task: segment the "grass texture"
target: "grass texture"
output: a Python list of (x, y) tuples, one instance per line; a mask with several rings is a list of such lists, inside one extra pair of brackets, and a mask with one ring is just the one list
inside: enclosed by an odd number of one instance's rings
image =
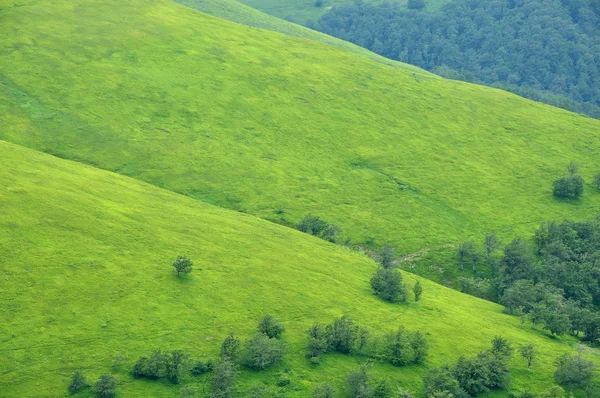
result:
[[(568, 337), (552, 339), (546, 333), (519, 327), (519, 318), (504, 314), (501, 307), (421, 279), (425, 291), (419, 303), (387, 304), (372, 296), (367, 282), (377, 265), (366, 256), (255, 217), (223, 209), (122, 176), (0, 141), (0, 188), (0, 301), (0, 395), (4, 397), (55, 397), (65, 395), (71, 374), (80, 368), (92, 382), (102, 373), (113, 373), (119, 378), (119, 397), (174, 397), (186, 384), (198, 385), (200, 392), (206, 380), (184, 376), (181, 385), (131, 379), (129, 372), (136, 359), (156, 349), (183, 349), (195, 358), (215, 358), (223, 338), (231, 331), (244, 339), (253, 335), (258, 319), (267, 312), (280, 317), (287, 329), (283, 337), (290, 348), (282, 364), (262, 373), (243, 371), (240, 383), (241, 391), (258, 381), (274, 387), (280, 373), (289, 367), (291, 383), (286, 389), (289, 397), (308, 397), (317, 383), (331, 381), (340, 388), (346, 375), (359, 367), (357, 358), (326, 354), (320, 367), (313, 367), (304, 356), (307, 340), (304, 331), (315, 321), (326, 323), (345, 313), (377, 334), (401, 325), (427, 333), (432, 353), (423, 365), (398, 368), (376, 363), (371, 372), (375, 376), (385, 376), (418, 394), (422, 389), (420, 378), (427, 368), (453, 362), (462, 354), (474, 354), (487, 347), (494, 336), (503, 335), (516, 345), (534, 342), (541, 355), (529, 374), (524, 360), (515, 356), (511, 363), (514, 388), (544, 389), (552, 384), (553, 360), (560, 352), (573, 352), (574, 340)], [(197, 268), (185, 278), (177, 278), (169, 264), (181, 253), (192, 258)], [(116, 355), (127, 358), (115, 369), (111, 368)], [(411, 286), (417, 277), (406, 273), (404, 278)], [(593, 349), (587, 355), (597, 359), (598, 351)]]

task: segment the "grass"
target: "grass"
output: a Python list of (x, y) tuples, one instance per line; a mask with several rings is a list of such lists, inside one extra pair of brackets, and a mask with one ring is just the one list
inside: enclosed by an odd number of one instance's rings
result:
[[(316, 7), (316, 1), (312, 0), (241, 0), (240, 2), (271, 15), (294, 22), (305, 25), (308, 20), (312, 20), (314, 22), (318, 21), (320, 17), (333, 7), (339, 7), (353, 4), (355, 0), (323, 0), (322, 6)], [(426, 11), (435, 11), (451, 0), (426, 0)], [(392, 0), (392, 3), (396, 3), (405, 8), (408, 0)], [(364, 0), (365, 3), (370, 3), (377, 4), (382, 3), (386, 0)]]
[(597, 213), (600, 194), (588, 184), (583, 198), (575, 202), (558, 201), (551, 196), (551, 183), (572, 159), (583, 164), (582, 172), (587, 182), (600, 168), (600, 122), (490, 88), (446, 80), (385, 65), (329, 45), (231, 23), (167, 1), (35, 1), (13, 0), (2, 2), (0, 70), (0, 138), (15, 143), (122, 174), (204, 201), (282, 223), (293, 223), (310, 212), (340, 226), (354, 242), (394, 243), (402, 255), (458, 242), (471, 236), (479, 242), (487, 231), (496, 231), (504, 238), (531, 233), (542, 220), (586, 217)]
[[(341, 388), (345, 375), (359, 367), (357, 358), (326, 354), (320, 367), (313, 368), (303, 356), (307, 341), (303, 331), (315, 321), (327, 322), (346, 313), (377, 334), (404, 324), (408, 329), (425, 331), (431, 344), (431, 354), (424, 365), (396, 368), (376, 363), (372, 371), (418, 393), (421, 389), (420, 377), (428, 368), (455, 361), (461, 354), (474, 354), (488, 346), (491, 339), (500, 333), (515, 344), (535, 343), (541, 355), (529, 374), (524, 361), (516, 357), (510, 362), (514, 389), (528, 387), (537, 392), (552, 384), (553, 358), (563, 351), (572, 352), (575, 341), (568, 337), (553, 339), (539, 331), (519, 327), (519, 319), (502, 313), (502, 307), (423, 280), (424, 292), (420, 303), (387, 304), (373, 297), (367, 283), (376, 266), (368, 257), (250, 215), (226, 210), (122, 176), (0, 141), (0, 187), (0, 261), (2, 273), (0, 279), (0, 384), (3, 397), (63, 397), (72, 372), (81, 368), (91, 381), (107, 371), (119, 377), (119, 397), (176, 397), (178, 390), (189, 383), (201, 387), (205, 380), (185, 376), (181, 385), (135, 380), (128, 373), (137, 358), (156, 349), (184, 349), (195, 358), (215, 358), (221, 341), (231, 331), (244, 338), (252, 336), (258, 319), (267, 312), (278, 316), (286, 325), (285, 339), (290, 349), (283, 364), (261, 374), (244, 371), (239, 386), (243, 389), (260, 380), (273, 387), (280, 373), (289, 367), (292, 383), (287, 389), (289, 397), (308, 397), (316, 384), (330, 380)], [(191, 257), (197, 268), (185, 278), (177, 278), (170, 264), (179, 253)], [(128, 358), (115, 371), (111, 365), (117, 355)], [(598, 349), (589, 349), (589, 355), (597, 361)], [(411, 286), (416, 277), (405, 273), (405, 278)]]
[(383, 64), (407, 70), (420, 75), (433, 77), (433, 75), (426, 71), (415, 66), (392, 60), (369, 51), (364, 48), (351, 43), (267, 14), (234, 0), (175, 0), (176, 2), (196, 10), (215, 16), (219, 18), (246, 25), (263, 29), (267, 29), (287, 35), (317, 41), (334, 46)]

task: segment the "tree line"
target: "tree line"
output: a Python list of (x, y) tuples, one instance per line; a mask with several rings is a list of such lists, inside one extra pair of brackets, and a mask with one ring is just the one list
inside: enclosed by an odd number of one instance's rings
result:
[(454, 0), (435, 12), (423, 12), (417, 3), (408, 11), (393, 3), (373, 4), (359, 1), (342, 7), (333, 7), (317, 22), (308, 22), (309, 27), (354, 43), (389, 58), (416, 65), (445, 77), (498, 87), (535, 100), (566, 108), (598, 118), (600, 114), (600, 14), (600, 0)]

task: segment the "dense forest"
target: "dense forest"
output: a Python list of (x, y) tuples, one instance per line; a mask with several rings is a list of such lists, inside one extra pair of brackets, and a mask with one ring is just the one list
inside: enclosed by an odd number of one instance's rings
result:
[(447, 4), (438, 12), (432, 13), (421, 10), (404, 10), (396, 4), (385, 3), (377, 5), (358, 2), (345, 7), (334, 7), (320, 19), (316, 27), (323, 32), (358, 44), (386, 57), (416, 65), (445, 77), (499, 87), (526, 97), (600, 118), (600, 0), (457, 0)]

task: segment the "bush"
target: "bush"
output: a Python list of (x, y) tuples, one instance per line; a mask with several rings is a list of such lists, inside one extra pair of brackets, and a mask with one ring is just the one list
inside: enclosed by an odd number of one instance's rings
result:
[(380, 263), (383, 268), (388, 268), (392, 267), (396, 256), (396, 250), (393, 246), (389, 244), (385, 244), (382, 249), (379, 255), (379, 259)]
[(389, 268), (380, 268), (372, 278), (370, 282), (373, 289), (374, 294), (384, 300), (391, 302), (406, 301), (406, 289), (403, 283), (401, 274), (398, 270)]
[[(307, 330), (307, 333), (309, 337), (308, 349), (306, 354), (313, 364), (318, 364), (318, 361), (317, 361), (320, 355), (328, 350), (329, 346), (328, 338), (326, 330), (320, 323), (317, 323)], [(313, 360), (316, 358), (317, 360)]]
[(593, 179), (593, 183), (599, 191), (600, 189), (600, 173), (599, 173), (595, 175)]
[(345, 354), (349, 354), (353, 348), (358, 336), (358, 328), (350, 318), (346, 316), (340, 317), (342, 318), (337, 319), (331, 324), (326, 327), (328, 346), (333, 350)]
[(252, 339), (247, 341), (245, 345), (244, 360), (244, 364), (250, 368), (258, 370), (262, 370), (276, 363), (281, 359), (285, 352), (285, 347), (283, 343), (275, 338), (270, 338), (266, 335), (258, 332)]
[(210, 372), (214, 369), (214, 364), (211, 360), (205, 361), (199, 360), (191, 367), (190, 371), (191, 375), (196, 376), (200, 376)]
[(138, 378), (159, 379), (163, 373), (165, 358), (164, 353), (163, 355), (159, 349), (153, 353), (151, 357), (142, 357), (138, 359), (133, 368), (132, 373), (133, 377)]
[(101, 376), (94, 386), (93, 391), (98, 397), (103, 398), (113, 398), (116, 394), (117, 381), (115, 377), (111, 375), (106, 374)]
[(578, 175), (571, 176), (564, 176), (554, 181), (553, 186), (553, 196), (564, 199), (576, 199), (580, 197), (583, 192), (584, 187), (583, 184), (583, 178)]
[(341, 232), (341, 228), (336, 225), (330, 224), (319, 217), (308, 214), (297, 224), (296, 228), (301, 231), (321, 238), (328, 241), (335, 243), (337, 239), (337, 237)]
[(285, 331), (285, 327), (279, 323), (279, 320), (267, 314), (259, 323), (258, 328), (259, 333), (265, 334), (270, 338), (279, 338), (281, 334)]
[(180, 350), (175, 350), (170, 353), (172, 354), (165, 355), (165, 368), (166, 376), (169, 381), (174, 384), (179, 384), (179, 377), (181, 370), (185, 363), (186, 359), (186, 355)]
[(315, 4), (315, 7), (319, 8), (323, 6), (324, 3), (323, 0), (316, 0), (314, 6)]
[(70, 394), (74, 394), (78, 392), (80, 390), (88, 386), (88, 384), (85, 377), (81, 371), (77, 370), (74, 374), (69, 385), (68, 389), (70, 393)]

